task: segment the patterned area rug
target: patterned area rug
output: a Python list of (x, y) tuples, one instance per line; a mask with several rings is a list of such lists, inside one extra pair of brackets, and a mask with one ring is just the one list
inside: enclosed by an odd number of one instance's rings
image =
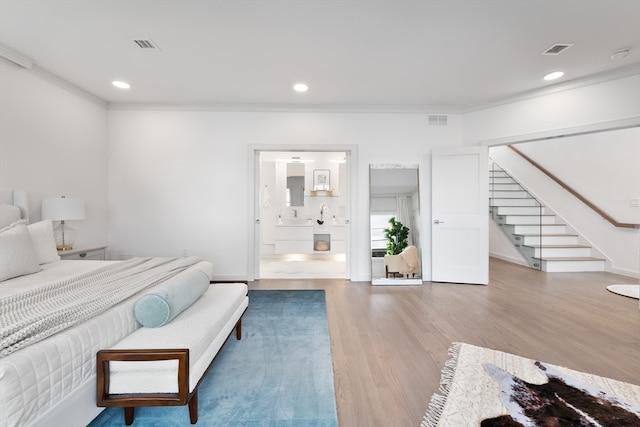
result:
[(502, 352), (455, 342), (449, 351), (451, 356), (443, 370), (439, 393), (434, 394), (420, 427), (509, 426), (600, 426), (607, 427), (640, 425), (640, 386), (543, 363)]
[[(234, 335), (226, 342), (200, 386), (198, 393), (198, 427), (246, 427), (267, 426), (290, 427), (338, 427), (330, 343), (324, 290), (249, 290), (249, 306), (243, 318), (242, 330), (243, 336), (239, 342)], [(133, 427), (191, 427), (187, 406), (170, 407), (145, 407), (136, 409)], [(123, 410), (119, 408), (107, 408), (91, 423), (89, 427), (124, 426)]]
[(621, 295), (637, 299), (640, 299), (640, 285), (626, 284), (618, 284), (612, 285), (607, 286), (607, 289), (612, 292)]

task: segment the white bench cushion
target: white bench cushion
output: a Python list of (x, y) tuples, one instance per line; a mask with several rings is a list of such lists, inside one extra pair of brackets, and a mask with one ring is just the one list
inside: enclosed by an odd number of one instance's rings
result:
[[(141, 328), (115, 345), (112, 349), (167, 349), (188, 348), (190, 352), (189, 357), (190, 370), (189, 381), (189, 393), (193, 390), (209, 365), (242, 315), (248, 304), (247, 285), (240, 283), (232, 284), (212, 284), (206, 292), (190, 307), (179, 315), (171, 322), (159, 328)], [(147, 362), (110, 362), (111, 371), (109, 394), (137, 393), (177, 393), (177, 360)]]

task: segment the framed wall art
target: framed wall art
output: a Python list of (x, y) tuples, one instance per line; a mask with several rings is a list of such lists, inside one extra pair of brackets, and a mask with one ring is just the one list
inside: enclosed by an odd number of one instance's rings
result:
[(313, 190), (330, 190), (330, 169), (313, 169)]

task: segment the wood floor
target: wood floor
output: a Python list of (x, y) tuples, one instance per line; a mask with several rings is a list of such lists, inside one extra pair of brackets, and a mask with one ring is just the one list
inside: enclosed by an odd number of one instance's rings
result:
[(465, 342), (640, 385), (640, 313), (638, 300), (615, 295), (605, 289), (607, 284), (638, 283), (636, 279), (605, 273), (545, 273), (493, 259), (490, 264), (490, 286), (437, 283), (403, 287), (373, 287), (367, 282), (350, 282), (343, 280), (261, 280), (250, 283), (250, 289), (325, 289), (334, 368), (336, 399), (340, 426), (418, 427), (433, 393), (437, 391), (441, 370), (448, 357), (447, 351), (452, 342)]

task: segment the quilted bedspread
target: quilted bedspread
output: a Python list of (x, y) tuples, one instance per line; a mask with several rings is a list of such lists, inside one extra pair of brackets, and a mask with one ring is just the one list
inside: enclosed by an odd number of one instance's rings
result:
[(136, 294), (167, 279), (172, 277), (200, 261), (199, 257), (164, 258), (158, 257), (138, 257), (114, 264), (107, 265), (97, 270), (61, 280), (40, 288), (0, 298), (0, 358), (8, 355), (15, 351), (96, 316)]

